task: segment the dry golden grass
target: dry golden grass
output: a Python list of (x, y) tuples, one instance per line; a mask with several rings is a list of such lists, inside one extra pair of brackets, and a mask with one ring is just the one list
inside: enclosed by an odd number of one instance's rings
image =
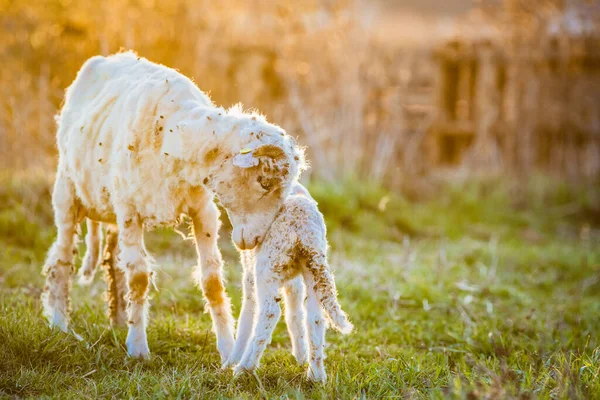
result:
[[(419, 91), (421, 86), (431, 86), (432, 65), (422, 48), (416, 48), (411, 30), (419, 24), (422, 33), (427, 21), (385, 30), (383, 41), (380, 27), (402, 16), (402, 12), (395, 9), (388, 15), (385, 3), (377, 7), (348, 0), (325, 1), (309, 0), (282, 5), (277, 2), (229, 0), (219, 2), (179, 0), (169, 2), (109, 0), (97, 4), (84, 0), (46, 0), (37, 2), (0, 0), (0, 53), (3, 63), (0, 73), (0, 168), (19, 168), (41, 167), (51, 171), (56, 162), (54, 141), (55, 127), (53, 117), (61, 103), (63, 93), (86, 58), (98, 54), (109, 54), (126, 47), (136, 50), (140, 55), (175, 68), (195, 79), (200, 88), (209, 93), (217, 104), (228, 106), (241, 101), (248, 108), (257, 108), (308, 146), (314, 172), (325, 178), (360, 175), (364, 178), (401, 184), (399, 170), (406, 162), (403, 143), (425, 127), (423, 116), (430, 112), (430, 92)], [(417, 122), (405, 122), (408, 102), (418, 102)], [(416, 94), (416, 100), (408, 97), (411, 92)]]
[[(56, 162), (54, 141), (55, 127), (53, 119), (67, 87), (84, 61), (92, 55), (113, 53), (122, 48), (133, 49), (150, 60), (166, 64), (195, 79), (199, 87), (210, 94), (217, 104), (228, 106), (241, 101), (247, 108), (257, 108), (308, 146), (314, 174), (326, 180), (357, 177), (399, 188), (422, 180), (437, 168), (429, 155), (438, 144), (430, 140), (430, 127), (440, 111), (434, 108), (439, 80), (439, 67), (431, 49), (454, 35), (476, 42), (482, 38), (494, 40), (502, 54), (530, 53), (558, 10), (556, 1), (525, 2), (518, 0), (486, 3), (458, 19), (454, 17), (470, 8), (468, 1), (445, 2), (443, 8), (430, 1), (409, 3), (403, 7), (391, 1), (363, 2), (356, 0), (305, 0), (293, 2), (225, 0), (220, 2), (180, 0), (166, 2), (109, 0), (97, 4), (87, 0), (0, 1), (0, 55), (3, 61), (0, 76), (0, 168), (53, 168)], [(598, 156), (588, 168), (570, 162), (568, 146), (579, 146), (576, 131), (594, 126), (595, 113), (586, 111), (596, 102), (591, 92), (600, 84), (597, 78), (574, 78), (563, 73), (549, 77), (530, 68), (538, 61), (515, 62), (509, 71), (517, 89), (530, 96), (516, 103), (500, 134), (516, 138), (507, 151), (505, 144), (492, 144), (504, 152), (503, 173), (515, 162), (511, 151), (532, 147), (532, 156), (527, 154), (524, 171), (536, 171), (536, 154), (547, 152), (544, 168), (560, 165), (560, 169), (593, 176), (598, 169)], [(564, 132), (575, 139), (555, 140), (551, 150), (544, 149), (544, 135), (559, 135)], [(576, 101), (568, 100), (562, 87), (569, 87)], [(487, 165), (467, 165), (469, 174)], [(591, 155), (598, 147), (597, 140), (587, 147)], [(517, 88), (532, 80), (530, 75), (536, 78), (531, 87)], [(567, 114), (577, 114), (574, 125)], [(549, 89), (536, 95), (538, 87)], [(499, 12), (501, 2), (506, 12)], [(558, 106), (563, 112), (551, 111)]]

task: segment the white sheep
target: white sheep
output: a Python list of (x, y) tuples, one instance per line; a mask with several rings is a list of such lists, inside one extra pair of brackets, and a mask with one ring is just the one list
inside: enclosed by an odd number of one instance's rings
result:
[[(115, 225), (118, 230), (119, 266), (126, 276), (127, 288), (128, 354), (146, 358), (149, 354), (146, 332), (148, 303), (147, 295), (152, 276), (152, 263), (143, 243), (143, 229), (161, 225), (174, 225), (183, 213), (191, 216), (199, 262), (198, 275), (211, 314), (219, 352), (224, 361), (228, 359), (234, 344), (233, 331), (234, 327), (229, 300), (223, 288), (221, 255), (217, 246), (218, 210), (212, 199), (216, 195), (228, 213), (234, 227), (233, 240), (241, 249), (251, 249), (262, 239), (303, 166), (303, 151), (281, 128), (267, 122), (261, 115), (244, 113), (238, 106), (228, 110), (216, 107), (193, 82), (175, 70), (153, 63), (129, 51), (106, 57), (94, 56), (85, 63), (66, 93), (64, 105), (59, 116), (57, 137), (59, 160), (52, 198), (58, 235), (47, 256), (44, 271), (47, 277), (43, 296), (44, 310), (51, 324), (68, 331), (69, 291), (73, 265), (74, 237), (78, 223), (87, 216), (95, 237), (99, 237), (97, 222)], [(90, 254), (88, 264), (97, 261), (99, 252)]]
[[(235, 373), (257, 368), (262, 354), (271, 339), (272, 333), (281, 313), (279, 305), (281, 288), (285, 302), (285, 318), (292, 341), (293, 354), (300, 363), (309, 362), (308, 379), (316, 381), (325, 381), (324, 356), (326, 322), (323, 315), (323, 309), (332, 325), (344, 334), (350, 333), (353, 327), (338, 303), (336, 285), (327, 261), (327, 251), (326, 226), (315, 202), (304, 187), (297, 183), (292, 194), (288, 196), (263, 241), (256, 249), (243, 251), (241, 255), (243, 270), (243, 304), (239, 319), (235, 345), (231, 356), (224, 366), (235, 366)], [(302, 277), (306, 286), (306, 318), (303, 309), (304, 293)], [(306, 332), (308, 332), (308, 352), (306, 342)]]

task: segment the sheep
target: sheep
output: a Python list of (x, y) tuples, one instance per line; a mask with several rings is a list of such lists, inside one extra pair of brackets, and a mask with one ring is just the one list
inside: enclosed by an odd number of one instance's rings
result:
[[(324, 367), (324, 356), (326, 322), (323, 315), (323, 309), (331, 325), (344, 334), (351, 333), (353, 326), (338, 303), (335, 281), (327, 262), (326, 226), (316, 203), (302, 185), (296, 184), (293, 192), (288, 196), (263, 241), (256, 249), (241, 251), (241, 258), (243, 269), (243, 304), (239, 319), (234, 350), (223, 367), (235, 366), (235, 374), (258, 367), (261, 356), (271, 339), (272, 333), (281, 313), (278, 303), (281, 299), (279, 293), (282, 288), (286, 311), (285, 318), (292, 341), (292, 351), (299, 364), (309, 360), (307, 376), (309, 380), (325, 382), (327, 376)], [(302, 277), (306, 286), (306, 318), (303, 309), (304, 293)], [(308, 352), (306, 344), (306, 330), (308, 334)]]
[[(259, 113), (246, 113), (238, 106), (226, 110), (216, 106), (191, 80), (174, 70), (151, 62), (131, 52), (122, 52), (108, 57), (96, 56), (86, 61), (66, 93), (63, 108), (56, 118), (59, 159), (52, 198), (57, 236), (47, 255), (43, 271), (47, 278), (42, 297), (45, 315), (52, 326), (68, 332), (69, 296), (73, 266), (74, 238), (78, 224), (85, 218), (89, 219), (98, 236), (96, 222), (114, 225), (118, 231), (119, 267), (125, 276), (127, 291), (127, 352), (132, 357), (150, 357), (146, 332), (148, 308), (148, 290), (153, 278), (153, 261), (144, 247), (143, 234), (145, 229), (175, 225), (182, 215), (188, 215), (192, 220), (198, 260), (198, 280), (213, 321), (213, 330), (217, 337), (217, 347), (223, 361), (227, 360), (234, 345), (233, 324), (230, 302), (223, 285), (221, 254), (217, 245), (219, 211), (212, 198), (216, 196), (227, 212), (234, 228), (232, 238), (240, 249), (251, 249), (261, 242), (283, 201), (304, 167), (303, 149), (281, 128), (268, 122)], [(99, 255), (92, 253), (87, 263), (93, 263)]]

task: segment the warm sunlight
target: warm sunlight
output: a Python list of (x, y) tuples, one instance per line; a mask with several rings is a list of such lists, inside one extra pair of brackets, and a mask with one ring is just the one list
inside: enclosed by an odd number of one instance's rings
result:
[(517, 398), (599, 398), (600, 389), (600, 4), (591, 0), (102, 0), (0, 0), (0, 397), (15, 398)]

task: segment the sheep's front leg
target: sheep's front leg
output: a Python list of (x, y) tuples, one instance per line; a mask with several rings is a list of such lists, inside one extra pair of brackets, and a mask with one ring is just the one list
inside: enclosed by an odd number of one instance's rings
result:
[(148, 308), (148, 292), (152, 274), (150, 265), (145, 258), (145, 253), (143, 241), (143, 228), (141, 220), (137, 214), (118, 215), (119, 243), (119, 264), (121, 269), (125, 271), (128, 288), (127, 301), (127, 314), (129, 327), (126, 343), (129, 355), (134, 357), (149, 358), (149, 351), (146, 332)]
[(306, 310), (307, 308), (306, 324), (309, 340), (309, 352), (308, 350), (309, 366), (307, 376), (309, 380), (322, 382), (326, 382), (326, 373), (324, 368), (324, 364), (325, 354), (324, 356), (326, 323), (321, 306), (316, 294), (314, 277), (308, 269), (304, 268), (303, 271), (304, 280), (306, 285), (307, 295)]
[(252, 332), (256, 302), (254, 289), (255, 281), (254, 277), (255, 253), (251, 250), (241, 251), (241, 258), (243, 270), (243, 281), (242, 286), (243, 292), (242, 307), (239, 318), (238, 323), (235, 344), (232, 353), (229, 358), (223, 366), (225, 368), (235, 365), (240, 361), (246, 348), (248, 340)]
[(217, 207), (211, 200), (204, 209), (191, 214), (194, 228), (194, 233), (198, 257), (198, 264), (196, 276), (197, 281), (201, 286), (213, 323), (213, 329), (217, 338), (217, 346), (223, 364), (228, 360), (234, 345), (234, 339), (233, 335), (234, 323), (231, 311), (230, 301), (224, 289), (222, 274), (222, 257), (217, 245), (219, 222), (218, 218), (219, 214)]
[(304, 306), (304, 299), (305, 293), (302, 276), (299, 276), (286, 282), (283, 289), (285, 312), (285, 319), (287, 327), (292, 343), (292, 352), (298, 363), (303, 364), (307, 361), (306, 329), (304, 321), (305, 317)]
[(278, 302), (280, 300), (279, 291), (281, 284), (281, 279), (271, 268), (269, 264), (263, 262), (259, 259), (257, 262), (255, 276), (255, 295), (257, 299), (258, 308), (254, 327), (251, 338), (246, 348), (242, 359), (235, 369), (233, 373), (238, 374), (245, 370), (250, 371), (258, 367), (262, 354), (271, 340), (272, 334), (277, 322), (280, 318), (281, 312)]
[(45, 315), (53, 327), (57, 327), (67, 333), (69, 308), (69, 294), (73, 269), (74, 237), (78, 220), (78, 210), (75, 189), (70, 179), (59, 172), (55, 182), (52, 199), (54, 210), (55, 222), (58, 232), (57, 238), (49, 250), (43, 271), (46, 276), (46, 284), (42, 296)]

